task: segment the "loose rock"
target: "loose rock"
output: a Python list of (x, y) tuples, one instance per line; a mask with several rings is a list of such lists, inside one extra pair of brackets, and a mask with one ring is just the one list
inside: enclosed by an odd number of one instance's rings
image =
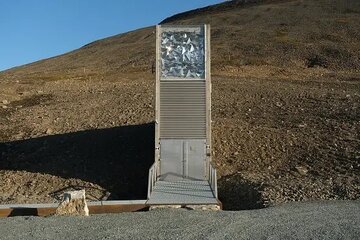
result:
[(72, 216), (89, 216), (89, 210), (86, 201), (85, 194), (85, 190), (81, 190), (79, 191), (73, 191), (65, 192), (63, 197), (63, 201), (60, 204), (56, 210), (55, 216), (56, 215), (67, 216), (71, 215)]
[(299, 174), (303, 175), (303, 176), (307, 175), (308, 171), (308, 169), (306, 167), (302, 166), (296, 166), (295, 168)]
[(52, 134), (53, 132), (54, 131), (50, 128), (48, 128), (45, 133), (48, 134)]

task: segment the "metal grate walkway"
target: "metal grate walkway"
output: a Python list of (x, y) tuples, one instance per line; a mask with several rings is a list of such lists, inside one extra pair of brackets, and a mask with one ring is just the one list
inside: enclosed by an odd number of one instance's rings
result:
[(147, 204), (175, 205), (192, 204), (219, 204), (212, 190), (208, 181), (181, 180), (178, 181), (157, 181), (155, 184), (148, 201), (147, 200)]

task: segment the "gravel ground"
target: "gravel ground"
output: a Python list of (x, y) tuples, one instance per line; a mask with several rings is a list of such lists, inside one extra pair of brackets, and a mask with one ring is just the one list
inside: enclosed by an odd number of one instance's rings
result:
[(326, 202), (313, 202), (291, 203), (259, 210), (233, 211), (207, 212), (182, 209), (174, 210), (164, 209), (145, 212), (101, 215), (96, 215), (88, 217), (51, 217), (47, 218), (33, 217), (17, 217), (0, 219), (0, 239), (92, 239), (357, 239), (360, 235), (360, 201), (328, 201)]

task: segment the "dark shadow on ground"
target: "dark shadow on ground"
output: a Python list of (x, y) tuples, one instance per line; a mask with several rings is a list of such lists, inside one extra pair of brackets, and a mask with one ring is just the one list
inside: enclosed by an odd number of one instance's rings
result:
[(154, 160), (154, 123), (146, 123), (148, 124), (123, 126), (107, 129), (97, 129), (57, 135), (4, 143), (0, 143), (0, 169), (9, 170), (24, 170), (30, 172), (34, 172), (45, 173), (58, 176), (65, 178), (74, 178), (98, 184), (111, 193), (109, 199), (125, 200), (142, 199), (146, 199), (147, 189), (148, 170)]
[(261, 194), (262, 188), (259, 184), (251, 182), (242, 178), (240, 174), (234, 174), (222, 177), (218, 181), (218, 190), (219, 200), (222, 202), (224, 210), (239, 210), (258, 209), (266, 207), (263, 200)]

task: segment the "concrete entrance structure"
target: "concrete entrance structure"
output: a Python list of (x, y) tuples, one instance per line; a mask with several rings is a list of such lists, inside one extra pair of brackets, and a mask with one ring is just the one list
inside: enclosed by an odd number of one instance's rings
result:
[(210, 62), (210, 25), (190, 26), (158, 25), (156, 33), (156, 106), (155, 113), (156, 117), (155, 138), (155, 161), (149, 172), (148, 200), (146, 204), (184, 204), (217, 204), (216, 170), (211, 166), (211, 85)]

